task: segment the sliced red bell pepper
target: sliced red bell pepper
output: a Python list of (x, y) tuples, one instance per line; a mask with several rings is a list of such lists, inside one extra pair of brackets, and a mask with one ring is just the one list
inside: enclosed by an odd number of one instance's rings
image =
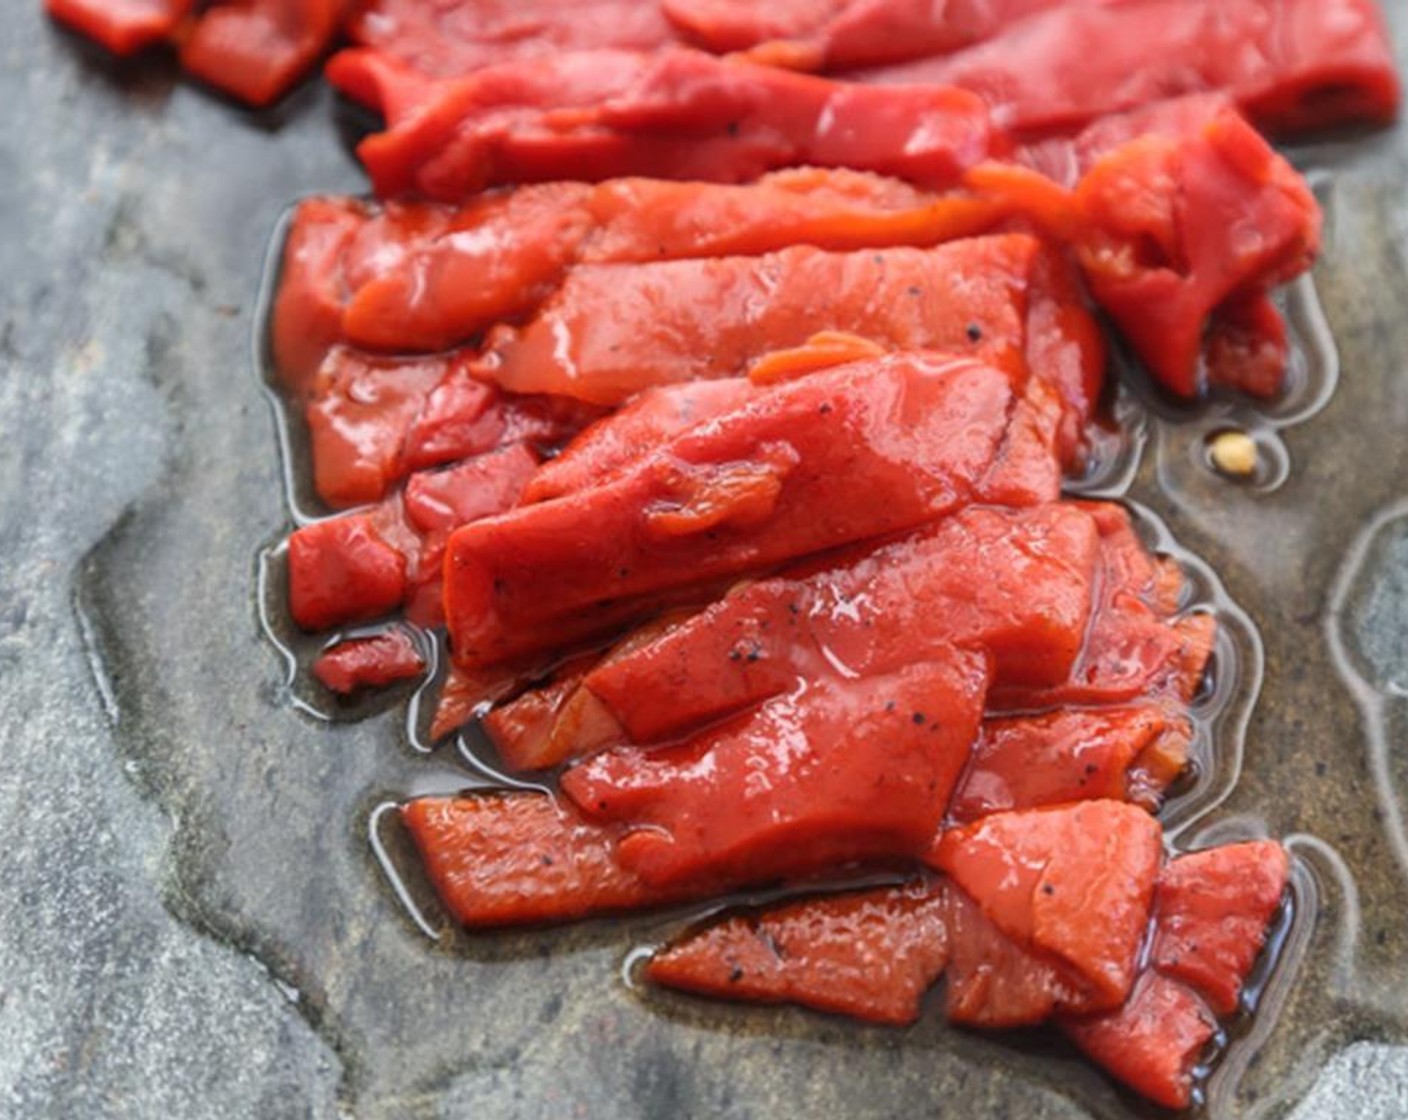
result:
[(377, 688), (421, 675), (425, 669), (425, 659), (408, 633), (402, 628), (392, 628), (378, 635), (345, 640), (320, 655), (313, 666), (313, 674), (327, 689), (342, 694), (349, 694), (366, 687)]
[(1089, 992), (1072, 970), (1047, 955), (1036, 953), (1006, 935), (965, 892), (949, 884), (946, 894), (950, 959), (945, 976), (944, 1007), (949, 1022), (965, 1026), (994, 1029), (1034, 1026), (1048, 1021), (1058, 1007), (1084, 1006)]
[(548, 795), (531, 793), (416, 799), (403, 807), (401, 816), (417, 846), (432, 884), (455, 919), (470, 928), (568, 921), (600, 914), (663, 905), (707, 893), (708, 885), (690, 884), (674, 890), (651, 886), (618, 862), (615, 831), (584, 820), (568, 806), (559, 806)]
[(456, 202), (491, 184), (589, 177), (596, 180), (628, 175), (741, 183), (780, 167), (807, 164), (891, 173), (935, 189), (952, 185), (967, 167), (1008, 147), (992, 129), (982, 100), (968, 93), (939, 87), (887, 90), (789, 73), (683, 49), (650, 55), (625, 51), (567, 52), (553, 57), (503, 63), (453, 81), (431, 82), (388, 57), (366, 49), (341, 52), (327, 66), (328, 79), (342, 91), (385, 113), (389, 129), (362, 142), (357, 151), (382, 197), (411, 193)]
[(717, 53), (746, 51), (749, 58), (794, 69), (837, 71), (941, 55), (990, 39), (1029, 15), (1064, 4), (1099, 3), (1111, 0), (948, 0), (937, 6), (930, 0), (791, 0), (761, 4), (751, 0), (661, 0), (664, 11), (687, 40)]
[(1279, 391), (1287, 366), (1286, 327), (1265, 293), (1307, 271), (1319, 248), (1322, 218), (1317, 202), (1300, 174), (1267, 144), (1222, 97), (1197, 95), (1103, 121), (1075, 139), (1028, 149), (1022, 159), (1043, 169), (990, 163), (971, 170), (966, 187), (982, 197), (1002, 197), (1048, 235), (1073, 248), (1094, 298), (1113, 320), (1157, 381), (1176, 396), (1195, 396), (1208, 385), (1223, 385), (1266, 398)]
[(347, 23), (347, 33), (354, 41), (390, 54), (429, 76), (456, 76), (511, 59), (551, 56), (567, 51), (609, 47), (632, 50), (652, 50), (674, 42), (676, 37), (657, 0), (439, 0), (367, 0), (355, 7)]
[[(1097, 161), (1083, 177), (1076, 192), (1088, 230), (1077, 251), (1095, 299), (1110, 313), (1162, 386), (1179, 396), (1194, 396), (1204, 388), (1200, 358), (1211, 319), (1222, 306), (1245, 307), (1247, 300), (1306, 270), (1319, 248), (1321, 210), (1303, 179), (1239, 116), (1227, 110), (1196, 132), (1179, 137), (1152, 136), (1127, 144)], [(1280, 384), (1264, 376), (1246, 377), (1243, 386), (1264, 395)], [(1253, 328), (1276, 313), (1264, 303), (1254, 303)], [(1227, 378), (1226, 367), (1220, 363), (1212, 371)], [(1246, 329), (1246, 311), (1233, 321)]]
[[(944, 833), (931, 854), (932, 865), (949, 874), (1001, 933), (1025, 950), (1053, 960), (1075, 977), (1087, 994), (1077, 1010), (1101, 1010), (1119, 1006), (1131, 992), (1162, 857), (1161, 830), (1156, 821), (1142, 809), (1116, 801), (1088, 801), (1065, 806), (996, 814)], [(951, 930), (956, 958), (958, 934)]]
[(625, 654), (611, 658), (589, 671), (583, 684), (617, 717), (631, 741), (647, 743), (666, 739), (829, 673), (861, 676), (924, 658), (947, 644), (989, 652), (997, 681), (1028, 682), (1063, 680), (1081, 652), (1091, 611), (1098, 536), (1092, 518), (1078, 508), (1051, 504), (1027, 511), (969, 509), (895, 543), (864, 549), (747, 585)]
[(1218, 1026), (1214, 1014), (1229, 1015), (1236, 1010), (1243, 984), (1265, 944), (1270, 923), (1282, 900), (1289, 870), (1286, 851), (1276, 842), (1262, 841), (1222, 846), (1173, 859), (1161, 872), (1155, 897), (1153, 943), (1147, 967), (1125, 1006), (1095, 1017), (1063, 1020), (1062, 1027), (1084, 1053), (1118, 1080), (1168, 1108), (1186, 1108), (1191, 1102), (1195, 1070)]
[(303, 200), (293, 212), (282, 254), (280, 278), (271, 318), (270, 343), (275, 367), (282, 387), (300, 404), (306, 397), (327, 354), (342, 338), (344, 287), (342, 264), (347, 252), (367, 222), (370, 211), (364, 203), (354, 199), (319, 196)]
[(962, 51), (861, 73), (862, 81), (955, 85), (984, 95), (1001, 124), (1021, 134), (1071, 132), (1103, 116), (1158, 100), (1199, 92), (1225, 91), (1261, 126), (1271, 132), (1292, 133), (1356, 123), (1387, 123), (1396, 116), (1400, 94), (1392, 53), (1381, 14), (1375, 0), (1126, 0), (1103, 4), (1062, 4), (1011, 26), (1001, 35)]
[(946, 902), (939, 882), (921, 879), (904, 885), (808, 899), (726, 919), (685, 935), (653, 955), (645, 973), (653, 983), (693, 993), (747, 1001), (792, 1003), (875, 1022), (904, 1025), (918, 1020), (921, 998), (947, 965)]
[(288, 540), (288, 575), (290, 612), (296, 624), (306, 630), (324, 630), (344, 623), (377, 618), (401, 606), (407, 592), (407, 556), (387, 542), (377, 531), (368, 516), (336, 517), (299, 528)]
[(930, 245), (987, 232), (1009, 215), (1012, 208), (1002, 196), (923, 195), (894, 181), (854, 172), (808, 169), (777, 173), (748, 185), (617, 178), (594, 186), (574, 183), (530, 184), (505, 193), (481, 195), (454, 209), (435, 203), (392, 202), (369, 214), (342, 270), (346, 301), (342, 328), (348, 340), (362, 347), (398, 351), (439, 349), (462, 342), (496, 322), (532, 310), (557, 286), (571, 263), (641, 262), (755, 255), (802, 243), (829, 250)]
[[(418, 359), (381, 358), (337, 345), (327, 355), (314, 379), (303, 414), (309, 433), (314, 485), (320, 499), (335, 510), (382, 500), (396, 481), (406, 475), (406, 432), (424, 409), (428, 395), (443, 380), (453, 359), (438, 356)], [(486, 385), (483, 392), (485, 411), (498, 393)]]
[[(973, 821), (995, 813), (1097, 798), (1136, 802), (1146, 809), (1156, 809), (1162, 786), (1184, 767), (1192, 731), (1188, 719), (1168, 706), (1147, 704), (1103, 709), (1072, 709), (1043, 714), (987, 720), (949, 812), (957, 822)], [(1156, 762), (1140, 781), (1140, 757), (1151, 763)]]
[(648, 883), (670, 888), (705, 880), (741, 886), (826, 871), (851, 862), (912, 859), (929, 847), (977, 732), (989, 671), (985, 656), (952, 652), (944, 660), (930, 660), (862, 679), (819, 679), (678, 745), (650, 750), (627, 746), (606, 751), (568, 770), (561, 789), (588, 816), (627, 829), (617, 849), (620, 862)]
[(1063, 1020), (1063, 1030), (1087, 1057), (1120, 1081), (1152, 1101), (1170, 1109), (1186, 1109), (1192, 1102), (1193, 1072), (1217, 1030), (1217, 1023), (1209, 1009), (1189, 987), (1151, 970), (1140, 976), (1128, 1001), (1121, 1007), (1093, 1016)]
[(524, 443), (546, 452), (560, 446), (598, 414), (598, 410), (569, 399), (507, 394), (469, 374), (475, 356), (463, 351), (424, 357), (387, 357), (338, 346), (329, 353), (312, 384), (304, 414), (309, 429), (315, 486), (321, 500), (337, 509), (383, 500), (396, 483), (417, 471), (480, 456), (511, 444)]
[(45, 0), (46, 9), (52, 17), (118, 55), (130, 55), (146, 47), (172, 38), (195, 7), (195, 0)]
[(343, 0), (228, 0), (206, 8), (180, 46), (182, 67), (190, 74), (244, 102), (257, 107), (273, 103), (306, 75), (335, 39), (344, 9), (349, 5)]
[(1068, 680), (1053, 687), (995, 686), (991, 702), (996, 711), (1030, 712), (1079, 705), (1125, 704), (1147, 698), (1192, 699), (1203, 679), (1216, 635), (1216, 619), (1208, 613), (1177, 615), (1182, 577), (1174, 561), (1153, 559), (1134, 531), (1129, 515), (1122, 507), (1109, 503), (1085, 503), (1083, 507), (1095, 517), (1101, 533), (1099, 594), (1083, 653)]
[(409, 620), (428, 627), (442, 623), (441, 586), (446, 542), (454, 529), (478, 519), (500, 513), (516, 504), (538, 460), (524, 444), (513, 444), (441, 471), (419, 472), (411, 477), (404, 491), (368, 512), (321, 521), (294, 531), (289, 541), (289, 597), (294, 620), (306, 629), (322, 629), (380, 615), (404, 605)]
[(366, 348), (395, 351), (444, 349), (464, 342), (494, 322), (527, 312), (554, 290), (593, 225), (587, 203), (594, 189), (578, 183), (549, 183), (482, 195), (455, 209), (432, 203), (390, 202), (364, 226), (362, 253), (344, 264), (346, 300), (342, 326), (347, 340)]
[(490, 336), (480, 372), (510, 392), (564, 394), (595, 403), (615, 405), (650, 385), (745, 374), (750, 361), (769, 351), (801, 345), (820, 330), (842, 330), (898, 348), (970, 353), (1024, 377), (1026, 288), (1040, 245), (1024, 234), (956, 241), (933, 249), (898, 248), (833, 254), (803, 245), (763, 255), (634, 265), (585, 265), (573, 270), (555, 296), (523, 327), (499, 327)]
[[(629, 619), (631, 601), (735, 577), (819, 551), (923, 524), (986, 497), (986, 478), (1002, 450), (1014, 397), (1004, 374), (975, 362), (933, 355), (907, 354), (840, 367), (771, 388), (739, 409), (684, 433), (610, 481), (554, 501), (537, 503), (460, 530), (451, 538), (445, 601), (455, 659), (468, 668), (563, 644), (598, 631), (604, 620), (592, 612), (605, 607), (612, 623)], [(1024, 505), (1054, 498), (1058, 482), (1054, 458), (1048, 455), (1043, 469), (1028, 476)]]
[(529, 690), (485, 716), (481, 725), (502, 759), (512, 770), (527, 771), (546, 769), (601, 748), (627, 741), (623, 728), (609, 708), (581, 685), (589, 672), (628, 656), (695, 612), (687, 609), (667, 613), (634, 630), (605, 652), (593, 651), (574, 657), (556, 667), (547, 682)]
[(1268, 926), (1283, 897), (1290, 867), (1285, 849), (1276, 842), (1261, 841), (1222, 846), (1179, 857), (1168, 864), (1160, 875), (1155, 903), (1156, 933), (1151, 959), (1154, 968), (1196, 990), (1219, 1016), (1235, 1012), (1242, 986), (1265, 942)]
[(538, 502), (567, 495), (606, 481), (627, 469), (642, 457), (693, 426), (738, 408), (760, 391), (748, 378), (726, 378), (660, 386), (643, 391), (616, 411), (585, 429), (556, 457), (543, 464), (530, 481), (524, 495), (524, 502)]

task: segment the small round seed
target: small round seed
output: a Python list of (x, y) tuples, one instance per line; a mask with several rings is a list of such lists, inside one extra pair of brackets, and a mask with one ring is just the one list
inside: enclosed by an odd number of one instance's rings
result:
[(1210, 446), (1210, 455), (1213, 466), (1222, 474), (1239, 478), (1247, 478), (1256, 473), (1259, 460), (1258, 446), (1252, 437), (1241, 431), (1229, 430), (1215, 435)]

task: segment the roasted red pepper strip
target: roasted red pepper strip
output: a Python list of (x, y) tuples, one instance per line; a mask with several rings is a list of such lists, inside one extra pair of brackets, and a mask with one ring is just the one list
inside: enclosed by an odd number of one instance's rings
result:
[(1125, 704), (1150, 697), (1190, 701), (1203, 678), (1216, 634), (1216, 620), (1209, 614), (1195, 613), (1175, 618), (1183, 578), (1173, 561), (1153, 559), (1135, 533), (1128, 512), (1112, 503), (1083, 503), (1085, 509), (1095, 517), (1101, 534), (1099, 594), (1091, 628), (1077, 666), (1067, 681), (1052, 687), (996, 685), (991, 701), (995, 710), (1030, 712), (1078, 705)]
[(883, 90), (718, 59), (697, 51), (673, 50), (651, 55), (621, 51), (570, 52), (547, 59), (504, 63), (454, 81), (430, 82), (389, 58), (364, 49), (340, 53), (328, 64), (327, 78), (343, 92), (383, 112), (389, 129), (362, 142), (357, 151), (381, 196), (417, 194), (456, 202), (493, 183), (642, 175), (740, 183), (777, 168), (801, 164), (878, 171), (938, 189), (952, 185), (967, 167), (1006, 150), (1006, 142), (992, 131), (983, 102), (973, 95), (941, 87)]
[(512, 794), (418, 799), (404, 806), (401, 816), (418, 848), (435, 889), (453, 916), (466, 927), (475, 928), (567, 921), (600, 914), (666, 904), (707, 893), (710, 884), (691, 884), (675, 890), (649, 886), (616, 860), (615, 831), (585, 821), (568, 806), (560, 807), (546, 794)]
[[(1320, 210), (1304, 180), (1241, 118), (1228, 110), (1195, 133), (1179, 137), (1151, 137), (1125, 145), (1097, 162), (1082, 179), (1076, 193), (1089, 231), (1077, 254), (1096, 300), (1111, 314), (1161, 384), (1179, 396), (1194, 396), (1204, 388), (1199, 359), (1211, 318), (1222, 305), (1265, 293), (1271, 287), (1305, 271), (1319, 248)], [(1279, 388), (1279, 378), (1269, 386), (1263, 376), (1240, 385), (1262, 393)], [(1173, 182), (1173, 189), (1151, 185)]]
[(728, 378), (661, 386), (643, 391), (614, 413), (584, 430), (564, 448), (561, 454), (544, 464), (530, 481), (524, 495), (525, 502), (542, 501), (564, 496), (601, 483), (628, 469), (642, 457), (692, 427), (737, 408), (760, 392), (748, 379)]
[[(1147, 809), (1156, 809), (1162, 786), (1184, 767), (1192, 732), (1187, 718), (1156, 704), (1089, 710), (1073, 709), (1044, 714), (987, 720), (949, 814), (958, 822), (973, 821), (994, 813), (1092, 799), (1132, 800)], [(1147, 768), (1141, 781), (1139, 766), (1142, 755)]]
[(430, 627), (442, 623), (441, 583), (446, 542), (453, 530), (478, 519), (500, 513), (516, 504), (538, 458), (521, 444), (514, 444), (441, 471), (413, 474), (405, 490), (370, 512), (322, 521), (296, 530), (290, 538), (289, 593), (294, 621), (308, 629), (322, 629), (380, 615), (403, 605), (410, 621)]
[(1103, 4), (1063, 4), (1012, 26), (1004, 33), (970, 49), (860, 74), (868, 82), (955, 85), (984, 95), (1000, 123), (1020, 134), (1074, 131), (1100, 117), (1154, 101), (1205, 91), (1227, 91), (1259, 126), (1272, 132), (1291, 133), (1353, 123), (1387, 123), (1396, 116), (1400, 94), (1393, 57), (1381, 15), (1374, 0), (1126, 0)]
[(821, 679), (678, 745), (650, 750), (623, 746), (595, 756), (564, 774), (561, 789), (589, 816), (629, 829), (617, 848), (620, 862), (652, 884), (673, 888), (704, 879), (741, 886), (824, 871), (851, 862), (913, 859), (930, 844), (977, 732), (989, 672), (985, 656), (952, 652), (947, 657), (856, 680)]
[[(1319, 249), (1322, 216), (1313, 195), (1299, 173), (1223, 101), (1215, 97), (1195, 97), (1099, 124), (1074, 142), (1043, 146), (1025, 157), (1044, 167), (1044, 174), (1013, 164), (987, 164), (968, 173), (967, 186), (978, 194), (1003, 196), (1047, 233), (1073, 248), (1094, 298), (1110, 316), (1159, 383), (1178, 397), (1196, 396), (1213, 383), (1268, 397), (1279, 391), (1286, 368), (1286, 328), (1265, 293), (1307, 270)], [(1078, 183), (1070, 194), (1047, 175)]]
[(347, 271), (344, 261), (350, 248), (367, 225), (370, 212), (367, 206), (358, 200), (316, 196), (301, 202), (293, 212), (282, 254), (280, 279), (270, 325), (270, 347), (280, 385), (297, 403), (304, 403), (327, 354), (343, 337), (342, 321)]
[(1024, 17), (1064, 4), (1101, 3), (1109, 0), (949, 0), (937, 6), (930, 0), (792, 0), (786, 3), (758, 3), (753, 0), (661, 0), (664, 11), (688, 40), (717, 53), (746, 51), (749, 58), (794, 69), (833, 71), (880, 65), (945, 54), (991, 38)]
[(1159, 878), (1155, 902), (1153, 946), (1149, 964), (1125, 1006), (1097, 1017), (1062, 1020), (1063, 1029), (1088, 1056), (1118, 1080), (1168, 1108), (1185, 1108), (1191, 1103), (1194, 1069), (1217, 1028), (1213, 1014), (1229, 1015), (1236, 1009), (1243, 984), (1265, 944), (1269, 926), (1284, 895), (1289, 866), (1285, 849), (1275, 842), (1263, 841), (1228, 845), (1179, 857), (1165, 866)]
[(628, 656), (694, 612), (687, 609), (665, 614), (636, 629), (604, 653), (598, 651), (574, 657), (556, 668), (547, 682), (524, 693), (485, 716), (482, 726), (504, 761), (512, 770), (525, 771), (544, 769), (626, 739), (617, 718), (591, 692), (581, 686), (588, 672)]
[(1134, 980), (1139, 949), (1147, 925), (1162, 854), (1160, 825), (1142, 809), (1116, 801), (1089, 801), (1067, 806), (994, 814), (974, 824), (945, 832), (936, 845), (930, 860), (974, 900), (999, 931), (1022, 948), (1053, 960), (1075, 977), (1086, 994), (1082, 1010), (1116, 1008), (1127, 998)]
[(319, 656), (313, 667), (313, 675), (329, 690), (342, 694), (349, 694), (365, 687), (381, 687), (418, 676), (425, 670), (425, 660), (411, 637), (403, 629), (395, 628), (381, 634), (342, 641)]
[[(953, 1022), (984, 1027), (1036, 1025), (1062, 1013), (1121, 1005), (1130, 991), (1136, 954), (1148, 924), (1150, 899), (1161, 854), (1159, 824), (1138, 809), (1108, 801), (993, 817), (991, 826), (950, 833), (943, 846), (959, 875), (956, 882), (927, 882), (783, 904), (693, 933), (657, 955), (648, 975), (668, 985), (731, 998), (784, 1000), (896, 1023), (912, 1019), (920, 996), (947, 959), (947, 1011)], [(1108, 921), (1104, 905), (1114, 908), (1114, 921)]]
[(1285, 849), (1273, 841), (1227, 845), (1182, 856), (1168, 863), (1159, 877), (1156, 899), (1156, 935), (1150, 962), (1157, 970), (1194, 988), (1218, 1015), (1227, 1016), (1236, 1010), (1242, 986), (1263, 946), (1269, 923), (1283, 898), (1290, 866)]
[[(973, 353), (1009, 371), (1020, 387), (1033, 372), (1051, 391), (1031, 398), (1031, 407), (1054, 426), (1063, 464), (1078, 464), (1087, 423), (1104, 379), (1105, 345), (1063, 259), (1026, 234), (1010, 234), (956, 241), (930, 249), (899, 248), (834, 254), (803, 246), (757, 256), (634, 265), (578, 266), (528, 324), (495, 328), (475, 372), (514, 392), (561, 394), (596, 404), (616, 404), (648, 386), (749, 372), (758, 381), (779, 377), (779, 349), (808, 346), (807, 364), (830, 364), (833, 355), (818, 363), (818, 332), (842, 332), (887, 348)], [(831, 292), (823, 303), (807, 293)]]
[(834, 671), (861, 675), (922, 658), (943, 645), (981, 649), (991, 654), (997, 680), (1034, 682), (1064, 679), (1081, 651), (1091, 611), (1098, 539), (1093, 520), (1079, 509), (1054, 504), (1027, 511), (969, 509), (900, 541), (749, 584), (649, 641), (592, 669), (583, 684), (611, 710), (632, 741), (646, 743), (668, 738)]
[(904, 1025), (918, 1020), (921, 998), (947, 965), (946, 903), (942, 886), (935, 880), (919, 880), (905, 885), (815, 898), (728, 918), (671, 943), (651, 958), (646, 975), (656, 984), (704, 995), (757, 1002), (793, 1003), (875, 1022)]
[(182, 67), (196, 77), (252, 106), (271, 105), (299, 81), (333, 42), (346, 3), (342, 0), (228, 0), (206, 9), (180, 46)]
[[(935, 355), (907, 354), (841, 367), (772, 388), (737, 410), (684, 433), (618, 476), (599, 486), (468, 526), (452, 536), (446, 576), (446, 607), (455, 659), (469, 668), (585, 637), (602, 623), (591, 610), (610, 603), (613, 622), (628, 619), (630, 600), (740, 575), (825, 549), (913, 527), (985, 498), (987, 478), (1004, 451), (1004, 438), (1030, 439), (1029, 433), (1006, 431), (1014, 398), (1005, 375), (978, 363)], [(1050, 453), (1027, 477), (1023, 505), (1052, 499), (1059, 480)]]
[(1151, 1101), (1171, 1109), (1185, 1109), (1191, 1105), (1194, 1069), (1217, 1030), (1217, 1023), (1208, 1007), (1186, 986), (1151, 970), (1141, 975), (1128, 1001), (1120, 1008), (1098, 1015), (1065, 1021), (1062, 1028), (1082, 1052), (1104, 1070)]
[(127, 55), (172, 37), (195, 6), (195, 0), (45, 0), (45, 6), (50, 15), (76, 31), (100, 43), (103, 47), (117, 55)]
[(331, 518), (300, 528), (290, 537), (288, 547), (289, 610), (296, 624), (306, 630), (324, 630), (344, 623), (377, 618), (394, 610), (402, 604), (407, 594), (407, 556), (387, 542), (377, 531), (367, 516)]
[(561, 445), (597, 415), (599, 411), (569, 399), (508, 394), (471, 376), (472, 355), (462, 352), (418, 358), (377, 356), (340, 346), (333, 349), (318, 372), (304, 413), (310, 434), (315, 486), (321, 500), (337, 509), (381, 500), (395, 483), (418, 471), (480, 456), (520, 442), (545, 451)]
[(673, 43), (677, 39), (657, 0), (436, 0), (368, 0), (358, 6), (347, 22), (347, 34), (358, 43), (383, 51), (432, 76), (456, 76), (511, 59), (551, 56), (567, 51), (600, 48), (651, 50)]
[(573, 270), (558, 293), (523, 327), (500, 327), (490, 337), (481, 372), (510, 392), (567, 394), (593, 403), (615, 405), (650, 385), (743, 374), (750, 361), (768, 351), (801, 345), (820, 330), (844, 330), (902, 349), (935, 349), (976, 355), (1024, 378), (1025, 292), (1040, 244), (1023, 234), (958, 241), (932, 249), (899, 248), (834, 254), (803, 245), (764, 255), (638, 265), (588, 265)]
[[(477, 198), (454, 210), (437, 203), (390, 202), (367, 218), (340, 271), (347, 296), (342, 328), (348, 341), (374, 349), (408, 350), (438, 349), (464, 341), (497, 321), (531, 311), (560, 283), (570, 263), (640, 262), (755, 255), (802, 243), (830, 250), (930, 245), (988, 231), (1013, 209), (1003, 197), (924, 196), (892, 180), (852, 172), (810, 170), (776, 173), (748, 186), (623, 178), (599, 184), (533, 184)], [(358, 252), (362, 245), (383, 247), (379, 255)]]

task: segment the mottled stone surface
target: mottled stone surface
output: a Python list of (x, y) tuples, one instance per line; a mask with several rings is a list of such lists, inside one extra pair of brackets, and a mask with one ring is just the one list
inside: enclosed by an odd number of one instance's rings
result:
[[(625, 951), (671, 927), (668, 918), (430, 944), (404, 917), (368, 853), (366, 818), (381, 799), (463, 783), (452, 758), (419, 759), (403, 742), (399, 708), (356, 722), (323, 725), (290, 708), (279, 661), (259, 632), (253, 591), (259, 550), (286, 528), (272, 422), (251, 369), (249, 338), (265, 246), (281, 209), (301, 191), (359, 189), (324, 94), (307, 89), (271, 118), (255, 118), (181, 83), (168, 66), (114, 66), (44, 22), (36, 0), (0, 0), (0, 276), (0, 786), (0, 1115), (7, 1117), (642, 1117), (1123, 1117), (1139, 1110), (1044, 1037), (1003, 1043), (949, 1031), (933, 1020), (906, 1033), (875, 1030), (798, 1012), (739, 1009), (634, 992), (619, 979)], [(1301, 923), (1300, 968), (1271, 991), (1280, 1010), (1236, 1089), (1214, 1089), (1217, 1115), (1375, 1120), (1408, 1115), (1408, 954), (1402, 810), (1408, 784), (1404, 619), (1408, 617), (1408, 327), (1405, 321), (1408, 143), (1396, 132), (1303, 151), (1306, 165), (1332, 169), (1333, 242), (1318, 281), (1343, 360), (1343, 384), (1327, 409), (1280, 434), (1293, 460), (1288, 482), (1270, 495), (1229, 487), (1191, 462), (1198, 421), (1159, 421), (1131, 496), (1157, 510), (1183, 544), (1210, 560), (1265, 636), (1265, 680), (1235, 792), (1203, 823), (1296, 836), (1319, 916)]]

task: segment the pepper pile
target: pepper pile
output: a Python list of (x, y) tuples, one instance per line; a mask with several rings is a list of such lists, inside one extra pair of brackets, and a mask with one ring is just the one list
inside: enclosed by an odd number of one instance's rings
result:
[[(1269, 293), (1309, 268), (1319, 246), (1320, 213), (1303, 180), (1260, 135), (1393, 118), (1399, 93), (1378, 12), (1368, 0), (961, 0), (940, 6), (906, 0), (596, 0), (130, 1), (48, 0), (53, 14), (122, 52), (169, 40), (195, 75), (256, 105), (280, 95), (340, 34), (357, 44), (328, 63), (328, 80), (388, 123), (359, 147), (378, 199), (309, 198), (295, 210), (283, 256), (269, 344), (284, 392), (308, 426), (316, 491), (333, 515), (293, 532), (288, 547), (290, 613), (311, 632), (393, 617), (448, 630), (452, 664), (434, 719), (437, 738), (477, 719), (507, 768), (555, 788), (410, 801), (401, 814), (450, 913), (470, 928), (566, 921), (784, 885), (788, 901), (711, 920), (656, 952), (646, 972), (658, 984), (725, 998), (790, 1002), (880, 1022), (907, 1024), (941, 975), (950, 1020), (980, 1028), (1054, 1023), (1111, 1075), (1163, 1106), (1187, 1107), (1220, 1020), (1235, 1014), (1287, 888), (1287, 853), (1269, 840), (1168, 857), (1156, 811), (1189, 760), (1192, 702), (1208, 670), (1217, 620), (1187, 605), (1179, 566), (1148, 552), (1122, 507), (1061, 498), (1062, 483), (1087, 469), (1108, 364), (1102, 316), (1167, 393), (1186, 399), (1215, 388), (1274, 399), (1287, 373), (1288, 333)], [(346, 693), (421, 674), (421, 654), (401, 627), (332, 645), (314, 668), (328, 688)], [(892, 885), (835, 890), (835, 882), (880, 872)]]

